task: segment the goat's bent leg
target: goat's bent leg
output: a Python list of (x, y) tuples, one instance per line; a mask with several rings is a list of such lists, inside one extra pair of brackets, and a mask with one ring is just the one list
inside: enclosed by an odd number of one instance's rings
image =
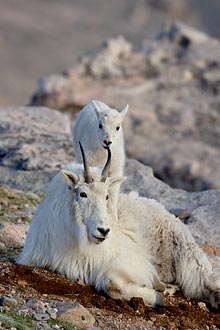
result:
[(124, 299), (128, 301), (133, 297), (142, 297), (146, 305), (154, 307), (160, 306), (164, 306), (163, 298), (162, 298), (161, 294), (154, 290), (155, 289), (150, 289), (145, 286), (141, 286), (135, 283), (121, 283), (119, 284), (120, 281), (116, 282), (115, 280), (110, 280), (109, 284), (107, 288), (106, 292), (111, 298), (116, 299)]
[(176, 281), (183, 291), (184, 295), (190, 298), (202, 299), (211, 303), (214, 308), (220, 308), (220, 271), (218, 270), (213, 271), (210, 263), (207, 257), (200, 247), (195, 243), (193, 238), (191, 234), (185, 226), (182, 224), (179, 226), (174, 226), (173, 230), (175, 244), (175, 248), (173, 248), (173, 253), (175, 261), (176, 269)]

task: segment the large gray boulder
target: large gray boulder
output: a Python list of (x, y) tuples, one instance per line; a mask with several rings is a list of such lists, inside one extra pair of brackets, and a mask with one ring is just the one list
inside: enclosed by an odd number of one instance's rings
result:
[(220, 45), (219, 41), (179, 23), (170, 23), (165, 25), (155, 40), (144, 40), (142, 45), (138, 50), (122, 37), (108, 40), (98, 51), (82, 57), (75, 65), (63, 74), (58, 74), (43, 78), (39, 83), (39, 87), (34, 93), (30, 104), (44, 105), (65, 111), (75, 111), (89, 102), (93, 99), (99, 99), (117, 108), (122, 108), (125, 104), (130, 103), (130, 110), (125, 122), (125, 135), (127, 156), (138, 160), (154, 169), (155, 175), (175, 187), (193, 191), (205, 190), (211, 188), (219, 188), (220, 158), (220, 68)]
[(5, 184), (20, 189), (24, 189), (32, 191), (36, 191), (41, 190), (47, 180), (51, 178), (55, 172), (59, 169), (63, 163), (73, 161), (73, 149), (70, 134), (71, 130), (69, 121), (67, 116), (55, 110), (53, 111), (47, 108), (25, 107), (0, 107), (0, 174), (0, 184)]

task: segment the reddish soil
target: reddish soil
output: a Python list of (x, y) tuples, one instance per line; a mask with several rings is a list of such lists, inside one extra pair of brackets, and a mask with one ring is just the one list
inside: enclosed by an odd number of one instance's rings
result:
[(24, 297), (33, 296), (40, 296), (46, 293), (48, 298), (66, 300), (74, 302), (76, 301), (88, 308), (94, 307), (122, 314), (131, 317), (141, 316), (148, 320), (154, 320), (154, 325), (166, 329), (220, 329), (220, 313), (212, 310), (197, 301), (188, 301), (179, 293), (171, 297), (165, 297), (165, 307), (155, 310), (144, 305), (141, 298), (132, 298), (129, 302), (123, 301), (118, 301), (111, 299), (103, 294), (98, 294), (95, 289), (82, 283), (74, 283), (60, 275), (52, 273), (46, 270), (17, 265), (4, 258), (0, 258), (0, 294), (6, 294), (11, 290), (22, 293)]

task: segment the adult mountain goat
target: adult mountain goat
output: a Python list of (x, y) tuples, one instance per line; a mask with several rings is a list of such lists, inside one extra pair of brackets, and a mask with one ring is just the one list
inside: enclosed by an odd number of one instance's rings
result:
[(214, 308), (218, 308), (220, 304), (220, 280), (219, 273), (213, 270), (202, 250), (197, 246), (185, 225), (172, 215), (160, 204), (154, 200), (142, 198), (135, 193), (119, 195), (118, 208), (118, 222), (116, 223), (109, 209), (108, 190), (123, 181), (123, 177), (107, 177), (111, 153), (108, 148), (108, 159), (102, 173), (96, 168), (89, 168), (84, 153), (83, 155), (84, 167), (78, 164), (72, 167), (71, 171), (64, 170), (55, 176), (50, 185), (44, 200), (39, 206), (31, 224), (23, 251), (17, 263), (40, 267), (44, 267), (64, 275), (74, 281), (80, 279), (104, 292), (114, 299), (124, 299), (128, 300), (133, 297), (142, 297), (145, 303), (150, 306), (163, 305), (162, 295), (155, 290), (164, 288), (169, 284), (175, 284), (179, 286), (187, 297), (200, 299), (210, 302)]
[[(120, 112), (112, 108), (111, 108), (101, 101), (95, 100), (88, 104), (82, 109), (73, 129), (73, 133), (74, 149), (77, 162), (82, 163), (82, 157), (79, 145), (79, 141), (81, 141), (85, 151), (89, 165), (92, 166), (98, 166), (103, 167), (106, 160), (106, 149), (107, 147), (111, 149), (112, 158), (108, 176), (122, 176), (124, 168), (125, 160), (124, 140), (123, 133), (122, 124), (127, 113), (128, 109), (128, 105)], [(113, 208), (116, 214), (117, 203), (119, 190), (118, 186), (110, 188), (109, 196), (112, 201)]]

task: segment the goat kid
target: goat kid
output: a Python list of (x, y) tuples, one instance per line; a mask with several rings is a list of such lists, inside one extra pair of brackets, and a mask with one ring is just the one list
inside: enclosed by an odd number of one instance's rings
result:
[(106, 155), (105, 148), (107, 147), (111, 149), (112, 155), (111, 163), (109, 171), (109, 176), (122, 176), (125, 160), (124, 141), (122, 125), (128, 110), (128, 105), (120, 112), (108, 106), (103, 102), (96, 100), (88, 104), (80, 111), (80, 115), (75, 124), (73, 131), (74, 149), (77, 162), (82, 163), (82, 156), (79, 144), (80, 140), (85, 151), (88, 162), (90, 166), (97, 166), (103, 167), (106, 160)]
[[(88, 104), (80, 111), (80, 115), (75, 124), (73, 131), (74, 149), (77, 162), (82, 163), (82, 157), (78, 141), (81, 141), (87, 156), (87, 159), (90, 166), (104, 166), (106, 159), (106, 148), (111, 148), (112, 156), (109, 172), (109, 176), (123, 176), (125, 160), (124, 139), (122, 125), (128, 110), (128, 105), (120, 112), (108, 106), (103, 102), (96, 100)], [(112, 211), (115, 215), (115, 220), (117, 220), (117, 205), (119, 190), (119, 185), (114, 185), (109, 192), (109, 197), (111, 201)]]

